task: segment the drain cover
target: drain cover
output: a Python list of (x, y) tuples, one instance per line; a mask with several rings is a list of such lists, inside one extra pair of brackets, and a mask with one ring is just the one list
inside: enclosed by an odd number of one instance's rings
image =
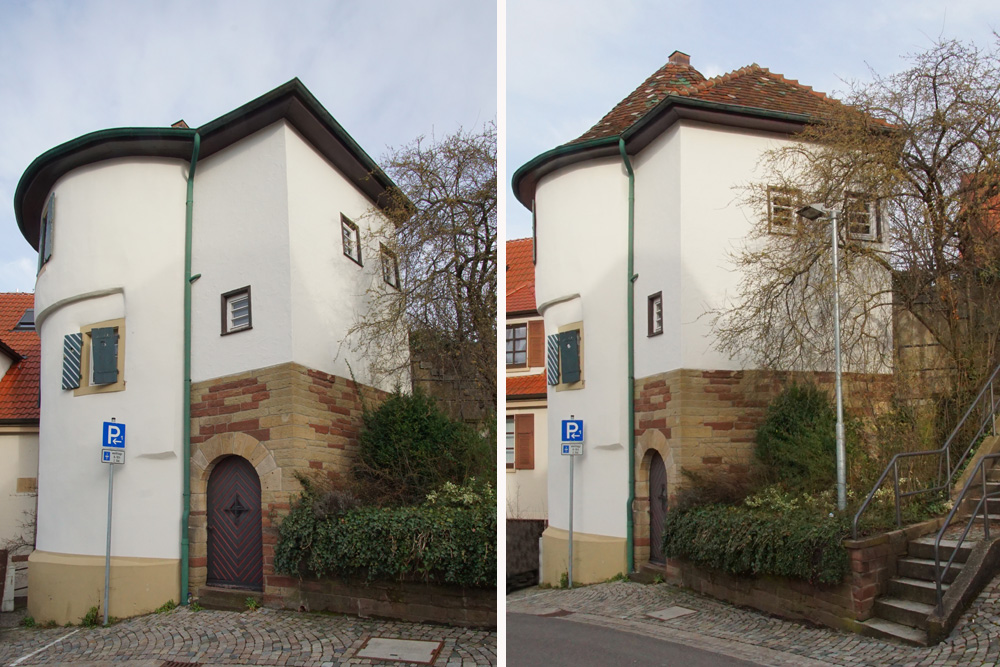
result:
[(669, 620), (690, 614), (696, 613), (697, 611), (677, 606), (673, 606), (663, 610), (649, 612), (647, 616), (661, 620)]
[(441, 641), (410, 640), (378, 637), (370, 637), (354, 657), (426, 664), (433, 664), (443, 645)]

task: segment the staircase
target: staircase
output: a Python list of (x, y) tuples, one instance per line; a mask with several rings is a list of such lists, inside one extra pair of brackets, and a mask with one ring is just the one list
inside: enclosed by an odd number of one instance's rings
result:
[[(862, 623), (869, 635), (879, 637), (896, 639), (910, 644), (928, 646), (927, 618), (934, 610), (936, 603), (934, 545), (935, 537), (927, 536), (909, 542), (907, 556), (897, 560), (897, 576), (890, 580), (888, 594), (875, 601), (874, 616)], [(960, 573), (975, 543), (967, 540), (959, 548), (957, 540), (942, 540), (940, 554), (943, 565), (958, 548), (958, 553), (952, 566), (944, 577), (943, 591), (947, 591), (949, 585)], [(1000, 522), (995, 527), (1000, 531)]]

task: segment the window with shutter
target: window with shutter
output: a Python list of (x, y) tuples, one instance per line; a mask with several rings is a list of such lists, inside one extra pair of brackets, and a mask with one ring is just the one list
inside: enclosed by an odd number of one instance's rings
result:
[(124, 319), (116, 319), (84, 326), (78, 334), (69, 334), (64, 337), (63, 389), (74, 389), (74, 396), (122, 391), (125, 389), (124, 371), (125, 339)]
[(516, 455), (515, 457), (516, 447), (515, 440), (516, 436), (515, 425), (515, 416), (506, 416), (506, 469), (514, 469), (515, 465)]
[(40, 272), (43, 265), (48, 262), (52, 255), (53, 242), (54, 236), (54, 193), (52, 193), (42, 215), (42, 219), (39, 228), (39, 242), (38, 249), (39, 253), (38, 270)]
[(534, 469), (534, 414), (519, 414), (515, 416), (515, 455), (514, 468), (520, 470), (529, 470)]
[(507, 367), (523, 367), (526, 365), (527, 353), (527, 327), (524, 323), (506, 326), (506, 363)]

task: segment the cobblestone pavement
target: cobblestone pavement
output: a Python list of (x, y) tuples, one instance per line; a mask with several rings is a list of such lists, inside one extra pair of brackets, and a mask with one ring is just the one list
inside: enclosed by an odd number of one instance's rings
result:
[(369, 637), (440, 641), (444, 644), (433, 665), (440, 667), (465, 667), (497, 664), (497, 633), (492, 631), (359, 618), (346, 616), (261, 609), (253, 612), (191, 611), (185, 607), (168, 612), (129, 619), (105, 628), (0, 628), (0, 665), (107, 664), (158, 667), (169, 661), (174, 665), (197, 663), (204, 665), (396, 665), (417, 664), (357, 658), (356, 654)]
[[(915, 647), (775, 618), (754, 610), (744, 609), (667, 584), (647, 585), (629, 582), (608, 583), (567, 590), (530, 588), (507, 595), (507, 612), (543, 615), (571, 612), (565, 619), (596, 624), (660, 638), (768, 665), (797, 665), (812, 667), (824, 665), (885, 665), (915, 667), (946, 665), (1000, 665), (1000, 580), (999, 576), (984, 589), (945, 641), (933, 647)], [(648, 612), (680, 607), (697, 612), (664, 621), (648, 617)]]

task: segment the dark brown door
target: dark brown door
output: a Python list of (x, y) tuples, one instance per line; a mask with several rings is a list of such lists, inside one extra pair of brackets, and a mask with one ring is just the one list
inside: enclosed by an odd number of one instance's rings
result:
[(208, 566), (207, 581), (209, 585), (262, 590), (262, 536), (260, 480), (253, 466), (246, 460), (237, 456), (230, 456), (221, 460), (212, 471), (208, 484)]
[(664, 461), (658, 452), (654, 451), (650, 462), (649, 479), (650, 545), (650, 561), (658, 563), (665, 563), (662, 545), (663, 531), (665, 516), (667, 508), (667, 476)]

